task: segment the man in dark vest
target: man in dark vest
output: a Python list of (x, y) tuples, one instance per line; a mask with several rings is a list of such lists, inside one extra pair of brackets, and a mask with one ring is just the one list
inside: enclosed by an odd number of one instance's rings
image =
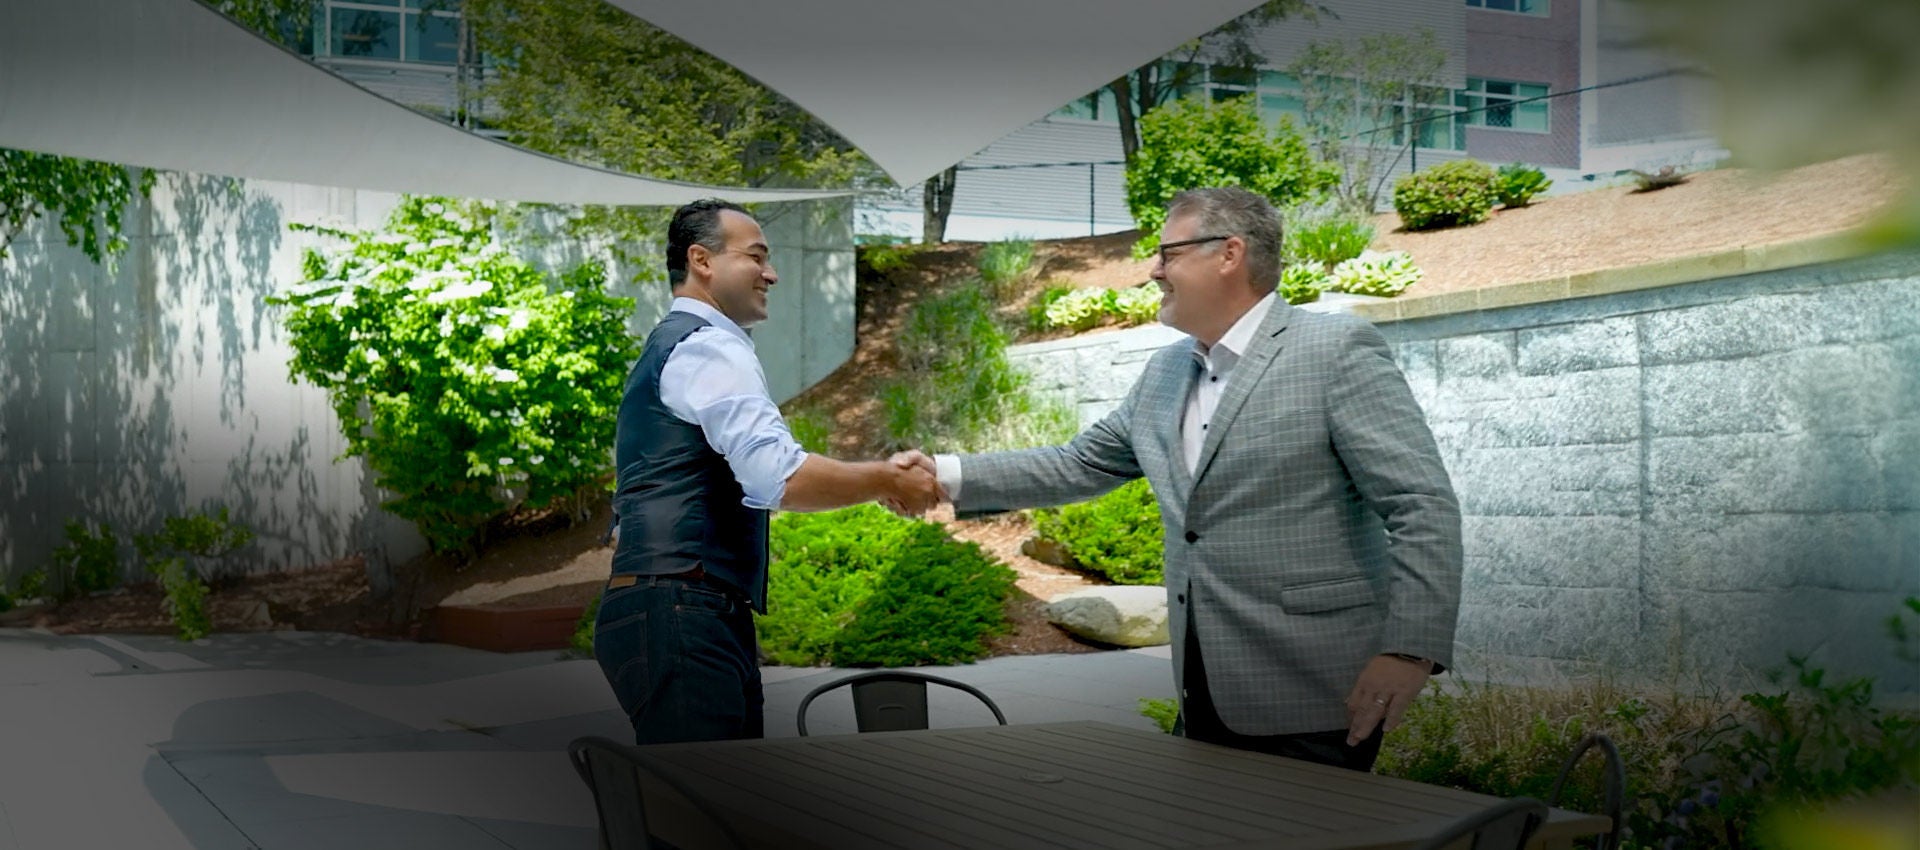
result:
[(937, 498), (931, 474), (881, 461), (851, 464), (802, 451), (771, 398), (747, 329), (768, 317), (768, 290), (778, 281), (762, 229), (743, 208), (711, 198), (683, 206), (672, 216), (667, 239), (667, 269), (674, 298), (670, 310), (650, 333), (627, 383), (618, 415), (616, 445), (618, 542), (595, 630), (595, 655), (642, 743), (762, 737), (763, 698), (752, 612), (765, 612), (768, 578), (768, 523), (771, 510), (820, 511), (878, 499), (903, 512), (921, 513)]

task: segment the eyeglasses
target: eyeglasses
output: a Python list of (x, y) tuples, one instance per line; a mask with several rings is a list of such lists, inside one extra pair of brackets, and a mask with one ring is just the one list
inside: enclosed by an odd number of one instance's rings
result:
[(1168, 249), (1207, 243), (1232, 238), (1228, 235), (1216, 235), (1163, 243), (1158, 248), (1159, 261), (1163, 266), (1171, 262), (1168, 253)]

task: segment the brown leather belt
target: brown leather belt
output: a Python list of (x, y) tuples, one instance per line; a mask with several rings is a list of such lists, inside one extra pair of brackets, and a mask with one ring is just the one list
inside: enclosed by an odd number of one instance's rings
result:
[(692, 569), (681, 573), (648, 575), (630, 574), (624, 574), (611, 577), (606, 586), (609, 590), (629, 587), (637, 584), (641, 578), (668, 578), (695, 581), (704, 581), (708, 577), (703, 566), (697, 566)]

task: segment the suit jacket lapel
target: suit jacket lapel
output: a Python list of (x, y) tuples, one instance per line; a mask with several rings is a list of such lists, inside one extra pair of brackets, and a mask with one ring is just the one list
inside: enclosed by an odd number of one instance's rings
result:
[[(1179, 360), (1182, 365), (1175, 367), (1173, 381), (1175, 388), (1174, 402), (1155, 414), (1159, 417), (1159, 425), (1156, 429), (1162, 444), (1163, 455), (1168, 458), (1173, 471), (1174, 492), (1183, 496), (1191, 490), (1193, 477), (1186, 466), (1181, 430), (1186, 406), (1202, 370), (1201, 364), (1190, 355)], [(1193, 342), (1189, 337), (1183, 344), (1191, 346)]]
[(1277, 299), (1239, 362), (1235, 365), (1209, 424), (1188, 492), (1191, 496), (1191, 487), (1204, 477), (1224, 438), (1267, 367), (1281, 349), (1280, 336), (1292, 317), (1293, 308), (1283, 300)]

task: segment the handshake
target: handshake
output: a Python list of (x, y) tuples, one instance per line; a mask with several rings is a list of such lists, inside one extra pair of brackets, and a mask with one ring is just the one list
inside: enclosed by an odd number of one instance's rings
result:
[(882, 485), (876, 501), (898, 516), (919, 516), (949, 498), (937, 480), (935, 460), (920, 450), (908, 450), (894, 454), (883, 464)]

